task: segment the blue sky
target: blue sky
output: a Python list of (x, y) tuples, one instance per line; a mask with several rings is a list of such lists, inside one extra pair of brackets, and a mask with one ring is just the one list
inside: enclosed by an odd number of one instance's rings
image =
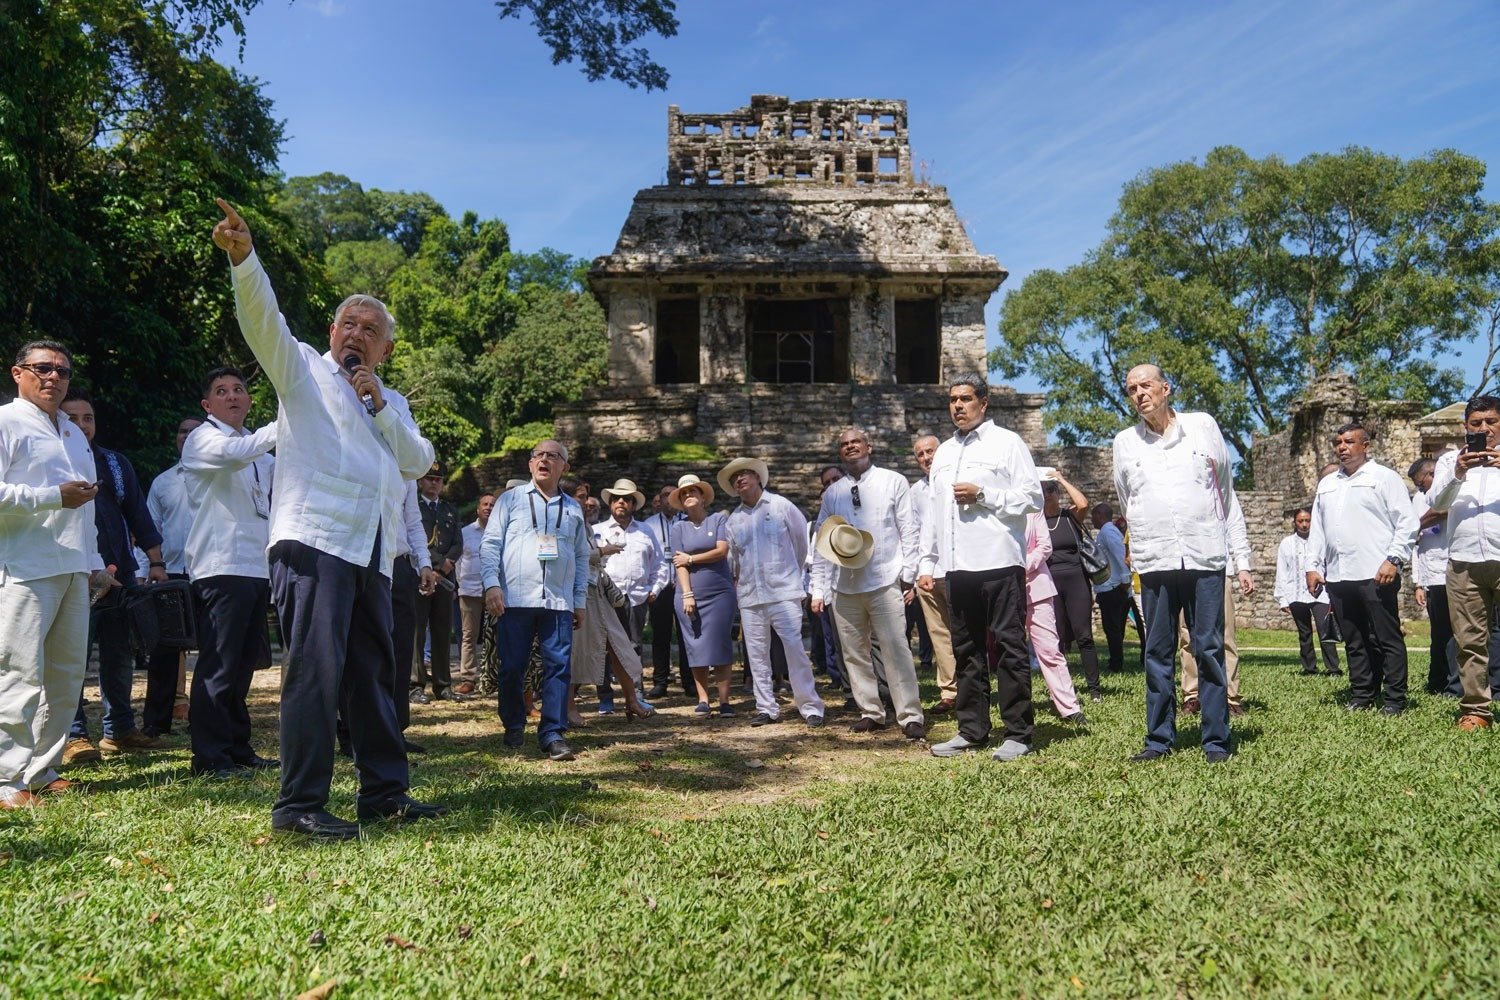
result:
[[(1002, 296), (1034, 269), (1068, 267), (1099, 242), (1124, 182), (1150, 167), (1200, 156), (1221, 143), (1291, 159), (1356, 144), (1407, 157), (1450, 146), (1500, 168), (1500, 4), (1496, 0), (1140, 3), (1021, 3), (1010, 0), (931, 0), (923, 4), (826, 0), (782, 5), (680, 0), (680, 35), (646, 44), (673, 75), (668, 91), (648, 94), (611, 82), (588, 83), (575, 65), (551, 66), (548, 51), (525, 22), (500, 21), (486, 0), (268, 0), (249, 17), (242, 70), (261, 79), (289, 133), (280, 167), (289, 175), (337, 171), (369, 187), (428, 191), (454, 215), (468, 209), (506, 221), (517, 250), (553, 247), (586, 258), (610, 251), (636, 189), (664, 182), (666, 106), (713, 113), (746, 104), (750, 95), (906, 98), (914, 157), (950, 193), (977, 246), (1012, 271), (989, 308), (990, 343)], [(1483, 355), (1477, 347), (1455, 361), (1472, 377)], [(1500, 198), (1493, 171), (1486, 194)]]

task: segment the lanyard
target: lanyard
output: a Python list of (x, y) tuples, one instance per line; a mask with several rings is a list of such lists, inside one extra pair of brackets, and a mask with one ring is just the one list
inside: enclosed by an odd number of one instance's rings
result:
[[(531, 520), (534, 532), (538, 530), (538, 526), (535, 508), (535, 491), (528, 491), (528, 498)], [(556, 527), (553, 533), (560, 533), (563, 514), (563, 506), (561, 494), (557, 499), (558, 505)], [(547, 508), (551, 502), (544, 500), (542, 528), (546, 526), (546, 514)]]

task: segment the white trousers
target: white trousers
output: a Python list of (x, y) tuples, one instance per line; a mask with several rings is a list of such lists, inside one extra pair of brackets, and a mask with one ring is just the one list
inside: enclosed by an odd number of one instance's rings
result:
[(60, 761), (81, 696), (85, 670), (89, 624), (88, 576), (80, 572), (21, 582), (12, 579), (0, 584), (0, 788), (16, 790), (40, 787), (57, 776), (53, 768)]
[(863, 716), (882, 724), (887, 723), (871, 655), (871, 637), (879, 646), (884, 674), (900, 726), (924, 721), (915, 669), (906, 633), (905, 605), (899, 582), (887, 587), (861, 594), (835, 593), (833, 600), (833, 612), (853, 696)]
[(794, 705), (804, 718), (824, 715), (825, 707), (815, 688), (815, 681), (810, 659), (802, 644), (802, 604), (800, 600), (786, 600), (767, 604), (740, 608), (740, 618), (752, 679), (757, 711), (775, 719), (779, 718), (779, 706), (775, 698), (771, 657), (771, 636), (773, 631), (781, 640), (787, 662), (788, 676), (793, 692)]

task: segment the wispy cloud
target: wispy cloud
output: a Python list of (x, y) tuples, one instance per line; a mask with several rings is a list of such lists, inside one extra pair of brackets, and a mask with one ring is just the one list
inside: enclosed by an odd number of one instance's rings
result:
[(313, 0), (309, 5), (313, 11), (325, 17), (331, 18), (339, 16), (346, 12), (347, 8), (346, 4), (337, 0)]

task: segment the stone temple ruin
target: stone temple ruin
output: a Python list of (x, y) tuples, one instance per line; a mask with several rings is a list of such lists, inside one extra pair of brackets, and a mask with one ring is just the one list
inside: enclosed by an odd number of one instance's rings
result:
[[(628, 469), (642, 482), (675, 480), (676, 468), (651, 462), (648, 452), (672, 441), (711, 443), (724, 455), (755, 455), (769, 460), (777, 489), (803, 501), (814, 497), (816, 468), (834, 460), (833, 440), (845, 425), (868, 430), (880, 461), (913, 475), (909, 443), (920, 430), (948, 431), (943, 379), (962, 370), (985, 371), (985, 305), (1007, 275), (995, 258), (977, 252), (945, 190), (914, 178), (904, 100), (807, 100), (755, 95), (748, 106), (720, 115), (668, 110), (667, 183), (638, 192), (613, 252), (594, 261), (588, 281), (608, 315), (609, 383), (556, 410), (557, 435), (579, 445), (589, 470)], [(991, 413), (1039, 449), (1045, 445), (1040, 396), (996, 390)]]

